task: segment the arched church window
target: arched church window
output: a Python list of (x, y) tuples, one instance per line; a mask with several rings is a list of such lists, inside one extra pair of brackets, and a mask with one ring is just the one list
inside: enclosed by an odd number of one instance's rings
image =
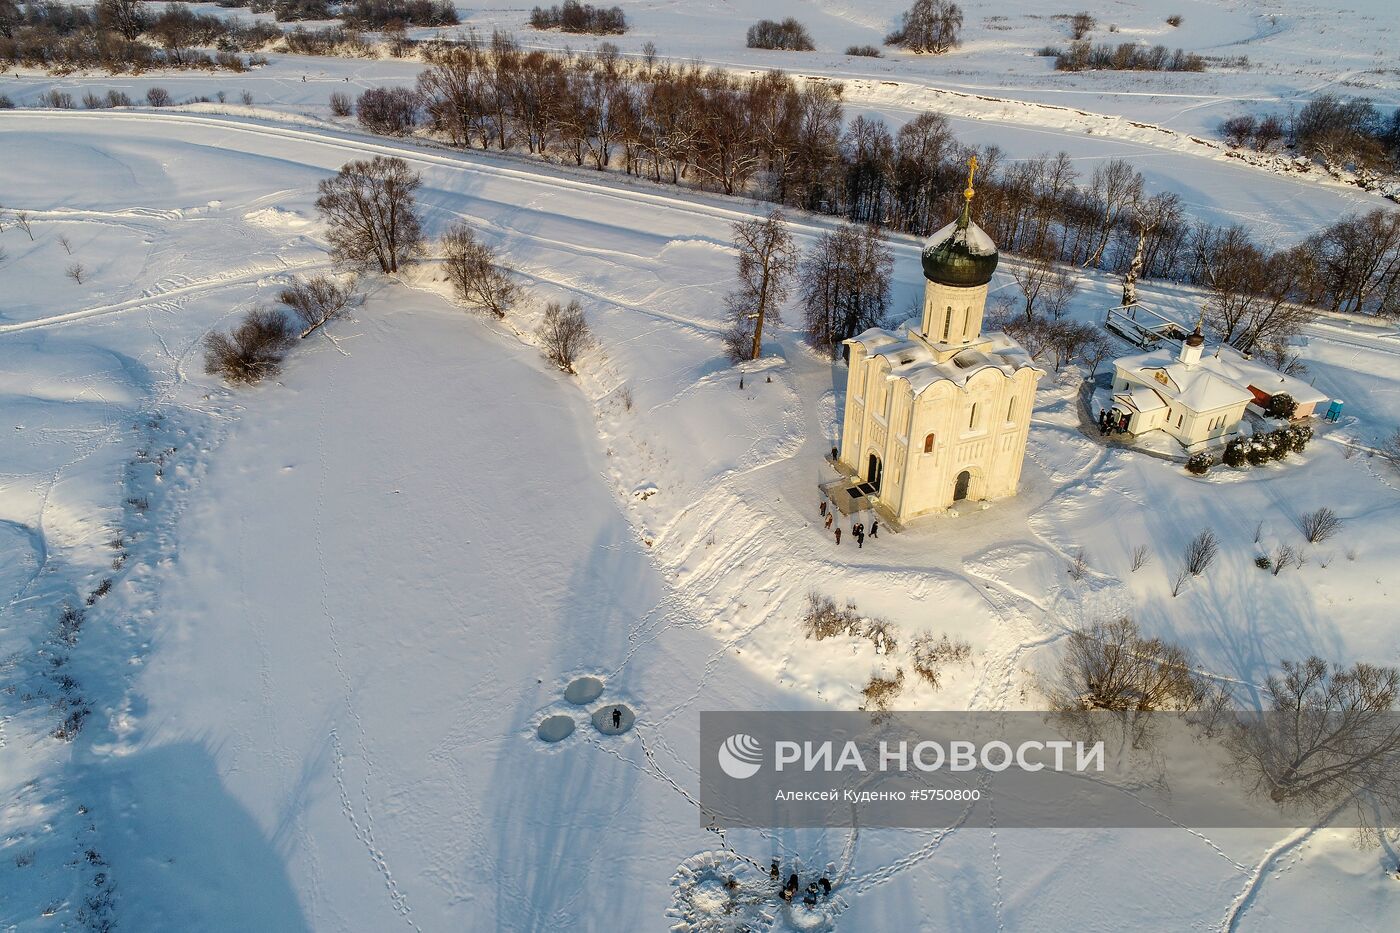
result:
[(926, 436), (924, 443), (924, 453), (932, 453), (935, 445), (935, 434), (931, 433)]
[(1014, 397), (1009, 400), (1006, 418), (1007, 421), (1014, 421), (1015, 405), (1016, 400)]
[(978, 405), (974, 402), (971, 407), (969, 421), (968, 425), (969, 429), (973, 429), (976, 425), (977, 411)]
[(945, 341), (949, 341), (951, 334), (951, 322), (953, 310), (951, 306), (947, 306), (945, 318), (945, 324), (943, 330), (943, 336)]
[(971, 338), (970, 327), (971, 306), (967, 306), (965, 309), (963, 325), (963, 331), (964, 339), (966, 340)]

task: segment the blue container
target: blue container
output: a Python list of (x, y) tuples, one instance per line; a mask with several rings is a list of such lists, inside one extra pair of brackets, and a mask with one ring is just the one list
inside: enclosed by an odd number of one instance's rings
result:
[(1342, 412), (1344, 402), (1339, 399), (1333, 399), (1330, 403), (1325, 416), (1327, 421), (1332, 422), (1338, 421)]

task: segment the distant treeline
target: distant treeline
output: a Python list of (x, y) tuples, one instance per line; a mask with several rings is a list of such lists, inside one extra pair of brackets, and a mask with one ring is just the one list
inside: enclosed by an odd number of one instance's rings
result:
[[(169, 5), (159, 9), (136, 0), (102, 0), (92, 7), (49, 2), (30, 2), (21, 7), (12, 0), (0, 0), (0, 62), (61, 72), (83, 69), (102, 69), (114, 73), (138, 73), (155, 68), (227, 68), (241, 71), (246, 63), (235, 53), (258, 50), (282, 35), (275, 25), (263, 23), (246, 24), (208, 14), (193, 13), (187, 6)], [(217, 49), (213, 56), (202, 49)]]
[(214, 0), (219, 6), (227, 8), (247, 8), (256, 13), (272, 13), (279, 22), (313, 20), (342, 19), (348, 25), (358, 29), (375, 30), (413, 26), (439, 27), (459, 24), (459, 18), (451, 0), (352, 0), (342, 3), (325, 0)]
[(1114, 70), (1191, 72), (1205, 71), (1206, 62), (1203, 57), (1180, 49), (1171, 50), (1161, 45), (1148, 47), (1132, 43), (1111, 44), (1107, 43), (1094, 44), (1085, 39), (1072, 42), (1068, 49), (1056, 53), (1055, 69), (1063, 71)]
[(530, 27), (541, 30), (558, 29), (568, 33), (601, 35), (624, 34), (628, 28), (625, 16), (620, 7), (603, 8), (579, 3), (574, 0), (566, 0), (563, 4), (545, 8), (537, 6), (532, 9), (529, 20)]
[[(1143, 237), (1140, 274), (1215, 288), (1227, 277), (1241, 289), (1261, 287), (1260, 271), (1287, 268), (1285, 302), (1303, 301), (1333, 310), (1392, 315), (1400, 313), (1400, 214), (1385, 209), (1343, 218), (1285, 255), (1258, 245), (1245, 227), (1224, 227), (1187, 217), (1175, 193), (1144, 194), (1143, 178), (1123, 159), (1102, 163), (1085, 176), (1067, 154), (1010, 160), (995, 147), (972, 149), (958, 142), (944, 116), (924, 112), (892, 133), (881, 120), (858, 116), (847, 124), (837, 82), (794, 79), (779, 70), (745, 77), (696, 65), (629, 61), (606, 42), (594, 53), (565, 54), (522, 50), (513, 38), (497, 33), (489, 42), (427, 43), (421, 47), (429, 68), (421, 74), (409, 126), (422, 114), (427, 127), (454, 146), (520, 150), (580, 166), (617, 167), (628, 174), (732, 194), (742, 194), (922, 236), (958, 213), (969, 154), (979, 155), (975, 208), (978, 221), (1005, 251), (1084, 267), (1126, 272)], [(402, 114), (385, 124), (403, 128)]]

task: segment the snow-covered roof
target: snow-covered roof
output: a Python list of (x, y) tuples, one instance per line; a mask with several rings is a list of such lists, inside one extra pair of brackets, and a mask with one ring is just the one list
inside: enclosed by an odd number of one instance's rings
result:
[(969, 379), (978, 372), (989, 367), (997, 369), (1009, 377), (1027, 366), (1042, 371), (1019, 344), (1000, 331), (984, 334), (979, 342), (969, 346), (940, 363), (929, 344), (915, 334), (916, 326), (912, 322), (903, 336), (881, 328), (871, 328), (850, 340), (862, 345), (870, 356), (882, 356), (890, 363), (889, 379), (906, 381), (916, 397), (935, 384), (946, 381), (963, 388)]
[(988, 234), (974, 222), (969, 220), (965, 228), (960, 228), (959, 221), (955, 220), (931, 235), (924, 244), (924, 251), (937, 249), (944, 245), (945, 241), (956, 237), (955, 242), (961, 242), (970, 254), (984, 256), (995, 255), (999, 252), (994, 242)]
[(1303, 380), (1282, 373), (1272, 367), (1255, 360), (1247, 359), (1232, 347), (1220, 347), (1212, 357), (1217, 359), (1222, 373), (1230, 373), (1236, 382), (1247, 387), (1254, 387), (1269, 395), (1286, 393), (1301, 405), (1321, 403), (1330, 397)]
[[(1328, 396), (1302, 380), (1285, 375), (1262, 363), (1248, 359), (1232, 347), (1222, 346), (1210, 353), (1204, 354), (1196, 364), (1188, 367), (1173, 349), (1163, 348), (1119, 359), (1115, 363), (1122, 371), (1131, 373), (1155, 390), (1186, 408), (1196, 412), (1216, 410), (1242, 401), (1256, 401), (1254, 390), (1270, 395), (1286, 393), (1301, 405), (1314, 404), (1327, 400)], [(1158, 373), (1166, 374), (1167, 382), (1157, 378)]]
[(1127, 391), (1114, 394), (1113, 398), (1115, 402), (1143, 413), (1155, 411), (1167, 406), (1160, 393), (1145, 385), (1133, 385)]

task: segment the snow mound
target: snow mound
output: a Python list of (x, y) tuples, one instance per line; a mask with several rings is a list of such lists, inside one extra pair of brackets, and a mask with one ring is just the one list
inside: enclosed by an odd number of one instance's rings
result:
[(295, 212), (281, 208), (271, 207), (249, 212), (243, 215), (244, 221), (250, 225), (265, 229), (300, 230), (312, 226), (312, 221)]

